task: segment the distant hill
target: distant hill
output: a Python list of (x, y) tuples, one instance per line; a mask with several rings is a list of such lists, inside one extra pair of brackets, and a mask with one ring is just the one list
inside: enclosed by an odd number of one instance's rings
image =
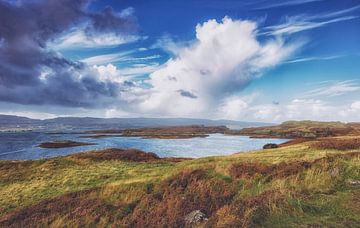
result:
[(221, 125), (225, 125), (229, 127), (238, 129), (246, 127), (268, 126), (273, 124), (268, 123), (225, 120), (196, 119), (194, 118), (104, 118), (82, 117), (63, 117), (41, 120), (24, 117), (7, 115), (0, 115), (0, 129), (26, 128), (29, 129), (71, 129), (114, 129), (133, 128), (148, 127), (171, 126), (198, 125), (216, 126)]
[(258, 127), (244, 128), (238, 131), (231, 131), (227, 132), (228, 134), (239, 135), (246, 135), (258, 138), (306, 138), (329, 137), (349, 135), (360, 135), (360, 124), (358, 123), (327, 122), (323, 122), (313, 121), (305, 120), (307, 121), (288, 121), (276, 126), (264, 126)]
[(9, 129), (19, 129), (38, 128), (41, 124), (41, 120), (26, 118), (28, 117), (24, 117), (9, 115), (0, 115), (0, 130)]

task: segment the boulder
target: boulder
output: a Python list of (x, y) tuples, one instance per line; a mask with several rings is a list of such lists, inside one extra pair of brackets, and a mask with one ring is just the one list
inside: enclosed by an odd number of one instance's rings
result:
[(204, 221), (208, 220), (208, 219), (204, 213), (203, 213), (199, 210), (195, 210), (193, 211), (187, 215), (186, 215), (184, 219), (187, 226), (190, 226), (198, 224)]
[(263, 147), (263, 149), (272, 149), (280, 147), (276, 144), (272, 143), (267, 143), (269, 144), (265, 144)]

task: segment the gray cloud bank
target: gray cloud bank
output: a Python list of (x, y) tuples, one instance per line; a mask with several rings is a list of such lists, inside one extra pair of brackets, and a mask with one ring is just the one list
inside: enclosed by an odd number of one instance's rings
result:
[(47, 47), (47, 43), (55, 39), (63, 33), (72, 28), (82, 25), (87, 35), (91, 36), (101, 33), (121, 34), (135, 32), (136, 24), (132, 17), (124, 17), (113, 11), (110, 7), (98, 12), (92, 12), (87, 9), (90, 0), (55, 0), (41, 1), (35, 0), (33, 1), (26, 1), (14, 4), (7, 1), (0, 1), (0, 101), (23, 104), (49, 104), (73, 107), (88, 107), (111, 103), (114, 98), (119, 96), (120, 87), (127, 85), (109, 80), (99, 80), (96, 72), (85, 64), (69, 60)]

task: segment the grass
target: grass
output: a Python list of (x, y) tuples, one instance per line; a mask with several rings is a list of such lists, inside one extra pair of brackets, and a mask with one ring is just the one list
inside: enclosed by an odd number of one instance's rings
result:
[[(240, 153), (228, 156), (209, 157), (191, 160), (159, 159), (150, 154), (140, 155), (146, 160), (132, 161), (129, 156), (116, 158), (106, 153), (94, 153), (67, 156), (44, 160), (18, 162), (0, 161), (0, 226), (27, 226), (31, 225), (76, 226), (110, 226), (159, 227), (166, 226), (175, 227), (184, 225), (184, 217), (192, 211), (201, 210), (208, 218), (203, 225), (219, 227), (230, 226), (236, 227), (247, 226), (283, 227), (302, 226), (357, 226), (360, 222), (360, 186), (354, 185), (349, 181), (360, 181), (360, 163), (359, 150), (354, 149), (314, 146), (314, 141), (306, 141), (298, 144), (272, 149), (256, 151), (249, 153)], [(104, 159), (94, 159), (97, 155)]]
[(1, 171), (0, 184), (0, 213), (3, 214), (17, 208), (33, 204), (47, 198), (58, 196), (65, 193), (103, 186), (109, 183), (116, 184), (127, 184), (156, 179), (164, 173), (171, 169), (173, 165), (169, 163), (155, 163), (157, 164), (143, 163), (140, 164), (131, 162), (115, 161), (92, 162), (88, 160), (84, 161), (74, 159), (69, 157), (36, 161), (25, 169), (12, 168)]
[(351, 135), (360, 135), (360, 125), (357, 123), (328, 122), (306, 121), (288, 121), (279, 125), (273, 126), (258, 127), (250, 128), (246, 128), (236, 131), (228, 131), (227, 134), (242, 135), (248, 135), (253, 137), (264, 138), (272, 137), (279, 138), (301, 138), (314, 139), (320, 137), (329, 137)]

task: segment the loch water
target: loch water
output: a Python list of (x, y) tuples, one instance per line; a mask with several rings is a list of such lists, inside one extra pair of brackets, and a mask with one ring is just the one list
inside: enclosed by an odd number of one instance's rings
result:
[[(189, 157), (196, 158), (210, 156), (214, 156), (231, 154), (239, 152), (247, 152), (253, 150), (261, 149), (266, 143), (274, 143), (279, 144), (287, 141), (287, 139), (269, 139), (265, 138), (257, 139), (244, 136), (232, 136), (220, 134), (212, 134), (208, 137), (204, 138), (176, 139), (144, 139), (140, 137), (119, 137), (97, 138), (80, 138), (81, 134), (47, 134), (44, 132), (29, 132), (0, 132), (0, 160), (29, 160), (69, 155), (70, 154), (86, 151), (110, 148), (133, 148), (149, 152), (153, 152), (162, 157)], [(41, 143), (57, 140), (70, 140), (74, 141), (96, 143), (96, 145), (92, 145), (68, 148), (45, 149), (37, 147)]]

